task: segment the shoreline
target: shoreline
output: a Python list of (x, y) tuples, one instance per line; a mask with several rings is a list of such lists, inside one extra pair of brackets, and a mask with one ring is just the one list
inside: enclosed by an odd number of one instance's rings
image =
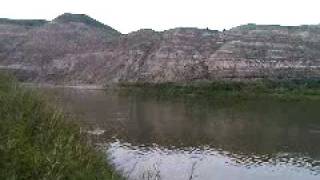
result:
[(201, 82), (179, 83), (143, 83), (139, 82), (131, 83), (118, 83), (111, 86), (92, 84), (65, 85), (61, 84), (37, 83), (20, 83), (22, 86), (40, 88), (63, 88), (83, 90), (115, 91), (121, 94), (132, 94), (165, 98), (206, 98), (210, 99), (223, 98), (239, 98), (243, 99), (262, 98), (275, 98), (287, 100), (316, 99), (320, 99), (320, 80), (281, 80), (277, 81), (267, 80), (259, 80), (255, 81), (209, 81)]
[(169, 83), (158, 84), (146, 83), (133, 83), (121, 84), (118, 86), (121, 92), (125, 94), (134, 94), (144, 96), (152, 96), (158, 98), (178, 98), (203, 99), (208, 99), (206, 100), (215, 99), (234, 98), (243, 99), (266, 98), (273, 98), (285, 100), (301, 100), (305, 99), (320, 100), (320, 80), (307, 80), (285, 81), (275, 81), (261, 80), (263, 81), (247, 82), (235, 82), (225, 81), (205, 82), (185, 84)]
[(92, 90), (105, 90), (106, 88), (102, 85), (90, 85), (86, 84), (72, 85), (60, 85), (45, 83), (25, 83), (23, 82), (19, 84), (23, 85), (21, 86), (28, 87), (45, 88), (66, 88), (75, 89)]

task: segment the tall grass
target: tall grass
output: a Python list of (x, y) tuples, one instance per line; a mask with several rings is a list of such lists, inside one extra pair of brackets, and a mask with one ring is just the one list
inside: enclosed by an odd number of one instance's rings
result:
[(116, 179), (112, 172), (106, 163), (105, 157), (94, 149), (85, 136), (81, 134), (78, 126), (66, 121), (64, 115), (49, 105), (40, 97), (34, 93), (20, 88), (14, 80), (7, 76), (0, 75), (0, 180), (20, 180), (24, 179), (29, 180), (46, 179), (50, 180), (69, 179), (89, 180), (94, 179)]

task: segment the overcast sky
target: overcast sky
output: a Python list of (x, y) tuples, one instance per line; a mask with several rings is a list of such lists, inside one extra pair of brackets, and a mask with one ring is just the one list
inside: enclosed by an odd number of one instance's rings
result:
[(0, 8), (0, 17), (10, 18), (27, 19), (33, 18), (50, 20), (65, 12), (86, 14), (124, 33), (126, 33), (143, 28), (151, 28), (155, 30), (163, 30), (178, 27), (194, 27), (216, 29), (221, 30), (248, 23), (267, 24), (295, 25), (308, 24), (320, 24), (320, 0), (2, 0)]

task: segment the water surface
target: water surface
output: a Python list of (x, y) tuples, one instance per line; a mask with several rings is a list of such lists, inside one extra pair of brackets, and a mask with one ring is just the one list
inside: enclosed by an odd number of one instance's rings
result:
[(275, 100), (257, 100), (237, 101), (230, 99), (217, 102), (206, 102), (162, 101), (151, 98), (132, 96), (120, 96), (102, 91), (92, 90), (62, 89), (46, 89), (45, 92), (58, 99), (66, 111), (71, 112), (82, 125), (91, 135), (93, 139), (106, 154), (109, 162), (115, 166), (116, 170), (129, 179), (138, 179), (187, 180), (193, 179), (206, 180), (271, 180), (307, 180), (320, 179), (320, 101), (292, 101), (288, 102)]

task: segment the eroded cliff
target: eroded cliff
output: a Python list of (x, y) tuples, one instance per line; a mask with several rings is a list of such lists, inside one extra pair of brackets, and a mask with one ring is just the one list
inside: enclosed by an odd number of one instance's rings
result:
[(51, 21), (39, 20), (12, 20), (4, 19), (0, 20), (0, 69), (13, 71), (21, 80), (42, 83), (68, 84), (72, 85), (81, 84), (103, 84), (123, 82), (150, 82), (154, 83), (169, 82), (182, 82), (224, 80), (251, 80), (263, 78), (274, 79), (320, 79), (320, 26), (315, 25), (309, 26), (288, 27), (272, 25), (268, 26), (251, 24), (237, 27), (221, 32), (207, 29), (185, 28), (177, 28), (160, 32), (144, 29), (127, 34), (122, 34), (112, 28), (101, 23), (85, 15), (70, 14), (66, 13)]

